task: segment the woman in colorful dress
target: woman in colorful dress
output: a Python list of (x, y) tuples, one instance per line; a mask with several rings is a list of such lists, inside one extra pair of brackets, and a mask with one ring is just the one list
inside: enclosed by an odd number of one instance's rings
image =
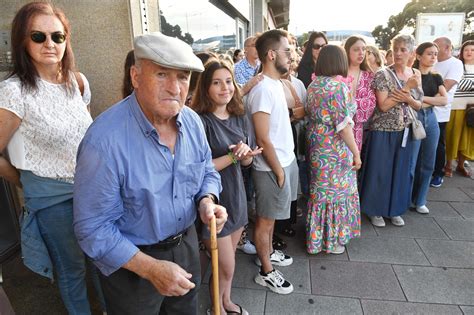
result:
[(424, 92), (423, 103), (423, 108), (418, 111), (418, 119), (423, 123), (427, 137), (421, 140), (420, 148), (418, 154), (414, 151), (413, 160), (416, 164), (412, 195), (412, 206), (419, 214), (428, 214), (429, 210), (426, 205), (426, 198), (429, 190), (429, 186), (435, 165), (436, 153), (440, 131), (437, 119), (432, 106), (444, 106), (448, 102), (446, 89), (445, 89), (441, 75), (432, 71), (434, 65), (437, 61), (438, 47), (435, 43), (429, 42), (425, 42), (417, 46), (416, 53), (416, 59), (413, 67), (421, 71), (422, 87)]
[[(410, 35), (398, 35), (392, 39), (392, 49), (394, 57), (394, 64), (389, 68), (380, 70), (375, 74), (374, 85), (376, 92), (377, 106), (372, 117), (367, 135), (366, 149), (361, 177), (360, 194), (361, 210), (369, 216), (372, 224), (378, 227), (385, 227), (384, 217), (389, 218), (394, 226), (401, 226), (405, 224), (401, 215), (405, 213), (409, 207), (410, 203), (415, 166), (411, 158), (413, 154), (417, 154), (420, 141), (412, 140), (412, 132), (409, 128), (407, 105), (417, 111), (421, 109), (423, 93), (421, 86), (421, 76), (419, 71), (408, 66), (409, 60), (414, 51), (415, 39)], [(407, 91), (400, 89), (397, 81), (403, 86), (414, 83), (417, 87)]]
[(471, 173), (463, 163), (467, 160), (474, 160), (474, 128), (466, 126), (466, 112), (467, 104), (474, 104), (474, 40), (470, 40), (463, 43), (460, 53), (459, 58), (463, 63), (464, 67), (464, 78), (459, 82), (452, 105), (450, 120), (446, 127), (446, 146), (447, 162), (445, 168), (445, 172), (446, 176), (452, 175), (452, 161), (457, 159), (457, 166), (456, 171), (465, 177), (470, 177)]
[(366, 52), (366, 42), (362, 37), (356, 36), (351, 36), (346, 41), (344, 46), (348, 59), (349, 68), (348, 73), (352, 80), (350, 88), (352, 96), (354, 97), (357, 105), (357, 110), (354, 119), (354, 135), (359, 151), (361, 151), (363, 139), (363, 129), (364, 125), (372, 115), (376, 105), (375, 93), (371, 85), (373, 81), (374, 75), (367, 63)]
[(348, 64), (346, 54), (342, 48), (334, 45), (328, 45), (322, 48), (315, 69), (316, 79), (309, 85), (307, 99), (307, 113), (309, 120), (307, 133), (311, 175), (310, 186), (310, 198), (308, 202), (307, 231), (306, 249), (309, 254), (316, 254), (322, 251), (334, 254), (342, 254), (345, 250), (345, 246), (351, 239), (360, 236), (360, 217), (359, 200), (357, 188), (356, 172), (361, 166), (360, 154), (355, 141), (353, 131), (353, 117), (356, 111), (356, 105), (352, 100), (349, 87), (340, 79), (347, 76), (348, 70)]
[[(220, 204), (226, 208), (229, 216), (225, 225), (218, 237), (219, 256), (218, 260), (219, 272), (219, 296), (222, 314), (226, 313), (249, 314), (242, 307), (232, 302), (231, 297), (231, 288), (235, 265), (235, 251), (244, 227), (248, 223), (247, 212), (247, 203), (241, 167), (250, 167), (254, 156), (259, 154), (263, 151), (257, 147), (252, 151), (248, 144), (254, 142), (254, 137), (250, 131), (250, 123), (244, 111), (244, 106), (233, 75), (232, 66), (223, 60), (211, 59), (205, 64), (205, 70), (200, 74), (191, 104), (191, 106), (201, 117), (212, 154), (215, 167), (221, 176), (223, 190), (220, 195)], [(208, 229), (204, 226), (201, 231), (202, 238), (205, 245), (210, 251), (210, 237)]]

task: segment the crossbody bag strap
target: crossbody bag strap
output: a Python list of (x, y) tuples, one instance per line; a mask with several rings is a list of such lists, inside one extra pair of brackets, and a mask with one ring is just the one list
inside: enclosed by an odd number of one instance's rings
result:
[(84, 97), (84, 82), (80, 73), (78, 72), (74, 72), (74, 75), (78, 84), (79, 89), (82, 97), (83, 95)]
[(295, 107), (299, 107), (303, 106), (301, 100), (297, 94), (295, 89), (291, 81), (287, 80), (288, 82), (287, 84), (285, 81), (285, 83), (290, 90), (291, 93), (295, 101)]

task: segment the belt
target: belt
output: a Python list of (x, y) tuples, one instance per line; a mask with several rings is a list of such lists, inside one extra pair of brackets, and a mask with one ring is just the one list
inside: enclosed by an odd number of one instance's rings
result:
[(137, 245), (138, 248), (143, 251), (157, 250), (161, 251), (165, 251), (173, 248), (180, 245), (183, 238), (187, 233), (188, 229), (187, 229), (182, 232), (168, 238), (164, 240), (154, 244), (144, 245)]

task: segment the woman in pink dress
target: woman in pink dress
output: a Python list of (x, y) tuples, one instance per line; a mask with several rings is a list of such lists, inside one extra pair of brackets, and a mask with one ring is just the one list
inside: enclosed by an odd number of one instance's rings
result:
[(350, 85), (351, 93), (357, 104), (357, 109), (354, 118), (354, 122), (355, 124), (353, 130), (358, 149), (361, 151), (363, 139), (363, 129), (364, 125), (372, 115), (373, 112), (376, 105), (376, 100), (374, 91), (371, 86), (374, 76), (367, 63), (366, 50), (366, 42), (362, 37), (356, 36), (351, 36), (346, 41), (344, 46), (348, 59), (349, 68), (348, 75), (352, 79)]

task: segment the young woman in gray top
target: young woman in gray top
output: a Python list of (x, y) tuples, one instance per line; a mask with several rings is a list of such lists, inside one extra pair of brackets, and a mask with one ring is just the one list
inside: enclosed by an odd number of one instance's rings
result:
[[(211, 59), (205, 65), (205, 70), (200, 75), (192, 101), (191, 106), (201, 117), (213, 157), (213, 162), (216, 169), (220, 173), (223, 188), (220, 198), (220, 203), (226, 208), (229, 215), (228, 220), (218, 237), (219, 257), (219, 291), (221, 307), (221, 312), (238, 312), (243, 315), (249, 313), (231, 301), (231, 287), (235, 264), (235, 250), (244, 226), (247, 222), (247, 204), (241, 167), (250, 167), (254, 156), (259, 154), (263, 151), (257, 147), (253, 150), (248, 145), (254, 142), (250, 130), (249, 121), (244, 112), (244, 106), (238, 88), (234, 79), (232, 66), (222, 60)], [(205, 226), (201, 231), (204, 244), (210, 249), (209, 232)]]

